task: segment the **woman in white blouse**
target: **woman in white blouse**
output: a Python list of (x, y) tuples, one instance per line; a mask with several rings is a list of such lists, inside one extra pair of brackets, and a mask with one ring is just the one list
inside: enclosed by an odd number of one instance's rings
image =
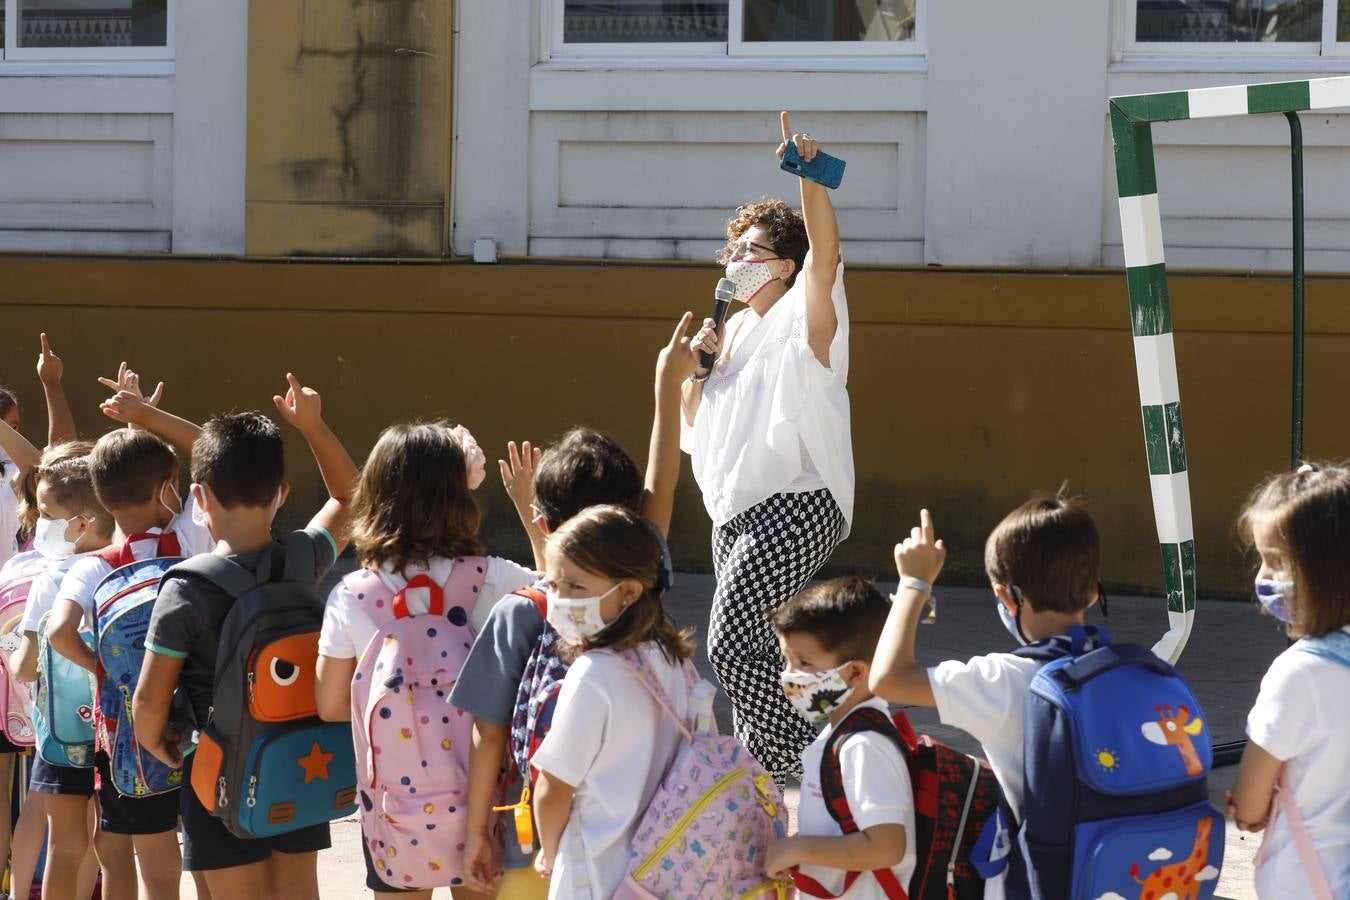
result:
[[(854, 478), (847, 390), (848, 319), (837, 223), (826, 187), (801, 178), (801, 215), (780, 200), (765, 200), (742, 207), (727, 225), (728, 243), (721, 257), (745, 307), (730, 318), (719, 333), (707, 319), (691, 344), (691, 353), (709, 352), (717, 359), (710, 370), (699, 366), (683, 390), (682, 448), (688, 451), (714, 527), (713, 544), (717, 582), (708, 637), (709, 658), (734, 707), (736, 735), (778, 779), (800, 775), (800, 751), (814, 739), (814, 730), (788, 705), (778, 679), (784, 664), (767, 616), (806, 585), (848, 533), (853, 514)], [(792, 134), (784, 112), (779, 158), (790, 140), (804, 160), (812, 160), (820, 146), (809, 134)]]

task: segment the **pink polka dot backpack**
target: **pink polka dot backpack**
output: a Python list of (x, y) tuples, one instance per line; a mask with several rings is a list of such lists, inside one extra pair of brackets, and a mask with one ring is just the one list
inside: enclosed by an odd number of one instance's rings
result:
[[(419, 890), (463, 884), (472, 717), (447, 702), (475, 637), (469, 622), (483, 586), (488, 561), (480, 557), (457, 558), (446, 583), (440, 586), (425, 574), (416, 576), (394, 595), (373, 571), (361, 570), (344, 578), (345, 587), (378, 628), (360, 658), (352, 682), (352, 725), (363, 836), (378, 875), (390, 886)], [(426, 599), (426, 613), (410, 613), (409, 598)]]

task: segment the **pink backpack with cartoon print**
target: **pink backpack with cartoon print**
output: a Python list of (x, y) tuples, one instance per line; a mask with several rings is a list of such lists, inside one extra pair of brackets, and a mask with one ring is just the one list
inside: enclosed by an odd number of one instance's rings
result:
[[(344, 578), (345, 588), (378, 628), (359, 659), (352, 683), (352, 723), (363, 836), (378, 875), (392, 887), (420, 890), (463, 884), (463, 850), (467, 829), (468, 772), (472, 717), (447, 702), (475, 638), (469, 622), (483, 585), (488, 562), (482, 557), (457, 558), (444, 587), (424, 573), (415, 577), (393, 595), (374, 572), (363, 569)], [(407, 594), (420, 589), (429, 593), (428, 613), (413, 615), (408, 610)]]
[(683, 743), (639, 824), (630, 844), (629, 874), (614, 896), (615, 900), (701, 900), (705, 898), (786, 898), (793, 889), (792, 881), (775, 881), (764, 872), (763, 861), (770, 841), (785, 834), (787, 819), (781, 793), (770, 775), (735, 737), (718, 735), (712, 707), (715, 690), (686, 660), (683, 667), (688, 694), (688, 721), (677, 715), (661, 684), (638, 651), (601, 651), (619, 660), (643, 684), (662, 710), (679, 726)]

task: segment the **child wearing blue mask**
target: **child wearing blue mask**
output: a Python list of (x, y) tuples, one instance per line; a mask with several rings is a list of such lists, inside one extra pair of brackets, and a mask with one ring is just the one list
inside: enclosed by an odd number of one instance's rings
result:
[(1255, 591), (1264, 609), (1281, 623), (1295, 643), (1271, 664), (1246, 724), (1249, 740), (1229, 802), (1229, 813), (1243, 831), (1266, 831), (1255, 868), (1255, 885), (1260, 898), (1289, 897), (1329, 898), (1350, 896), (1350, 780), (1345, 763), (1345, 748), (1350, 742), (1350, 719), (1333, 699), (1350, 694), (1350, 468), (1306, 465), (1295, 472), (1273, 476), (1256, 488), (1239, 522), (1244, 537), (1260, 555)]
[[(977, 738), (1014, 814), (1020, 818), (1023, 796), (1025, 701), (1031, 681), (1044, 662), (1002, 650), (967, 660), (949, 660), (927, 669), (914, 660), (917, 625), (947, 556), (944, 543), (936, 538), (931, 514), (925, 509), (920, 512), (920, 524), (894, 549), (900, 583), (871, 668), (868, 685), (875, 694), (893, 703), (937, 708), (942, 723), (960, 728)], [(1068, 633), (1071, 627), (1084, 625), (1085, 612), (1099, 600), (1100, 537), (1091, 515), (1074, 500), (1058, 495), (1033, 499), (1013, 510), (997, 525), (985, 543), (985, 566), (1000, 613), (1016, 643), (1035, 643)]]

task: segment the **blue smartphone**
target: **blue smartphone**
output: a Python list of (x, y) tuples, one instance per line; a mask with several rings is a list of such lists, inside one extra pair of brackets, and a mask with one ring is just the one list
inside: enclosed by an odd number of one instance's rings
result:
[(830, 189), (837, 189), (841, 184), (846, 164), (844, 160), (819, 151), (809, 163), (803, 160), (796, 150), (795, 144), (790, 141), (786, 144), (784, 155), (780, 163), (780, 168), (790, 173), (819, 183)]

